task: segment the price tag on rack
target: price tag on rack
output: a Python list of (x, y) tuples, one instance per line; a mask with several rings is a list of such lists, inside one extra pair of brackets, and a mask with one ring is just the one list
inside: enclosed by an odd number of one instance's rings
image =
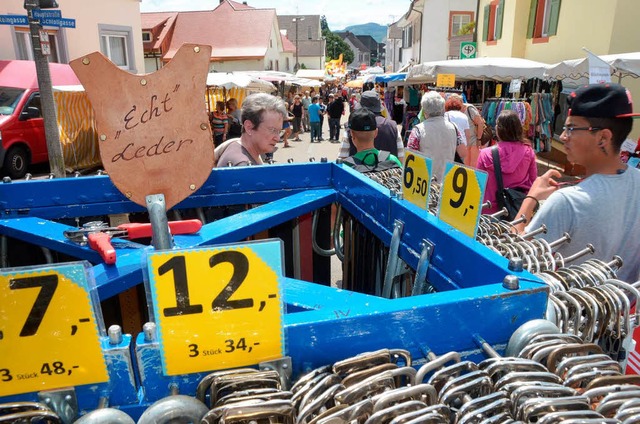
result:
[(148, 288), (152, 298), (151, 313), (158, 327), (164, 375), (176, 375), (251, 365), (282, 357), (284, 353), (283, 322), (283, 305), (281, 285), (282, 271), (282, 242), (278, 240), (263, 241), (196, 249), (153, 252), (148, 255)]
[(453, 162), (447, 162), (445, 169), (441, 192), (441, 197), (438, 210), (438, 218), (471, 237), (475, 238), (480, 217), (486, 184), (488, 176), (486, 172), (475, 169)]
[(92, 296), (94, 288), (83, 263), (69, 263), (54, 266), (5, 269), (0, 274), (0, 395), (4, 396), (80, 385), (100, 383), (108, 380), (108, 374), (101, 348), (99, 328), (104, 328), (97, 298)]
[(407, 150), (405, 154), (405, 159), (403, 171), (403, 184), (402, 191), (404, 199), (425, 210), (428, 210), (428, 202), (432, 170), (432, 159), (413, 151)]

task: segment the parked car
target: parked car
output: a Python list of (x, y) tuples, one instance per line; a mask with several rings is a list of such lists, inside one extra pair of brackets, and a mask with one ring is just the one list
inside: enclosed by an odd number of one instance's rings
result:
[[(48, 153), (44, 127), (44, 123), (35, 66), (34, 61), (9, 60), (11, 61), (0, 61), (0, 163), (4, 174), (8, 175), (13, 179), (22, 178), (26, 173), (30, 164), (48, 162)], [(72, 69), (68, 65), (51, 63), (49, 66), (51, 75), (52, 85), (57, 86), (79, 85), (80, 83)]]

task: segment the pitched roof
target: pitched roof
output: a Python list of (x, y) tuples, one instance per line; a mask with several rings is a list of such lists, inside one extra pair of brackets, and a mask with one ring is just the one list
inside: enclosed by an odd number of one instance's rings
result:
[(356, 38), (362, 42), (369, 50), (377, 50), (378, 46), (378, 42), (370, 35), (356, 35)]
[[(258, 9), (229, 0), (225, 0), (211, 11), (178, 12), (170, 47), (164, 57), (165, 60), (170, 60), (184, 43), (198, 43), (212, 46), (211, 58), (215, 60), (233, 60), (264, 57), (269, 47), (269, 42), (276, 15), (275, 9)], [(233, 25), (229, 26), (232, 21)]]
[(167, 36), (170, 34), (178, 14), (177, 12), (159, 12), (155, 13), (141, 13), (141, 29), (144, 31), (150, 31), (153, 35), (152, 40), (144, 43), (145, 49), (159, 50)]
[(284, 52), (295, 52), (296, 48), (295, 44), (292, 43), (285, 35), (281, 33), (281, 38)]
[(361, 42), (354, 34), (349, 31), (341, 31), (339, 32), (333, 32), (339, 36), (344, 40), (348, 39), (354, 47), (363, 52), (367, 52), (371, 50)]
[(320, 15), (278, 15), (278, 21), (280, 29), (287, 31), (287, 35), (293, 42), (295, 38), (296, 24), (293, 20), (295, 18), (300, 18), (297, 27), (300, 34), (299, 37), (300, 40), (321, 40)]

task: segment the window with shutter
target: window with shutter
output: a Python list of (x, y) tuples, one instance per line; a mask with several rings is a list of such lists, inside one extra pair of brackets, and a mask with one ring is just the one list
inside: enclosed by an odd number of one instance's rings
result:
[(561, 0), (531, 0), (528, 25), (527, 38), (534, 38), (534, 42), (546, 42), (549, 36), (557, 35), (557, 30), (559, 18)]
[(496, 44), (496, 41), (501, 38), (505, 1), (503, 0), (493, 0), (488, 4), (484, 6), (483, 26), (483, 41), (485, 41), (489, 44)]
[(483, 36), (482, 40), (484, 41), (488, 41), (489, 27), (491, 10), (490, 5), (485, 5), (484, 9), (483, 20)]

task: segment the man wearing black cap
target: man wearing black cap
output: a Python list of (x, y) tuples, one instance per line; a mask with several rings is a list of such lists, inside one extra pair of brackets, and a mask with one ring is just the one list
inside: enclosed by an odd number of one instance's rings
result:
[[(404, 158), (404, 145), (397, 128), (397, 124), (393, 121), (382, 116), (382, 106), (379, 95), (375, 90), (370, 90), (362, 93), (359, 107), (369, 109), (375, 116), (378, 132), (374, 142), (376, 148), (382, 150), (390, 152), (401, 160)], [(343, 158), (353, 154), (355, 152), (355, 148), (348, 137), (347, 141), (343, 141), (338, 158)]]
[[(378, 164), (380, 152), (374, 145), (374, 140), (378, 132), (375, 115), (366, 108), (360, 108), (351, 113), (349, 120), (349, 125), (353, 142), (357, 150), (357, 152), (351, 156), (355, 163), (362, 164), (367, 166), (374, 167)], [(396, 163), (398, 167), (403, 167), (400, 161), (395, 155), (389, 154), (385, 160), (391, 161)], [(345, 161), (346, 165), (350, 165), (349, 161)]]
[[(615, 255), (623, 257), (624, 265), (618, 272), (618, 278), (634, 283), (640, 276), (640, 170), (629, 167), (620, 160), (620, 147), (632, 129), (632, 117), (640, 115), (633, 112), (631, 96), (628, 90), (618, 84), (592, 84), (578, 89), (568, 97), (570, 107), (560, 139), (564, 144), (568, 161), (584, 165), (587, 177), (577, 185), (563, 188), (553, 179), (562, 176), (558, 171), (552, 170), (537, 178), (523, 203), (519, 215), (524, 214), (531, 223), (523, 230), (528, 231), (539, 228), (543, 223), (547, 228), (547, 234), (540, 236), (548, 241), (560, 239), (565, 231), (571, 235), (571, 243), (560, 246), (556, 251), (565, 257), (583, 249), (588, 243), (595, 247), (594, 256), (607, 262)], [(541, 200), (545, 200), (538, 212), (533, 215)]]

